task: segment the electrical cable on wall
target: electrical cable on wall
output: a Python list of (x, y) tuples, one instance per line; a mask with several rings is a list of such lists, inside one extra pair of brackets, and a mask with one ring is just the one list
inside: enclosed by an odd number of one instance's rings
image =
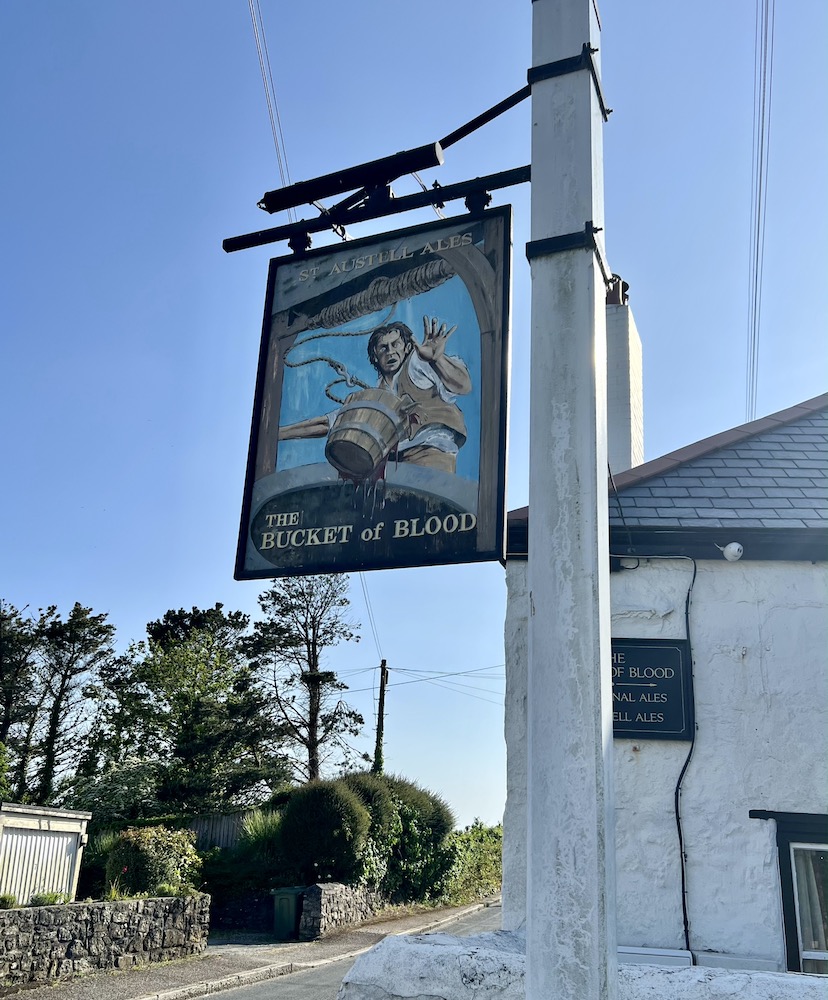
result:
[[(690, 745), (686, 759), (678, 778), (674, 795), (674, 806), (679, 844), (681, 862), (682, 902), (683, 924), (686, 950), (690, 953), (692, 962), (696, 965), (696, 958), (690, 946), (689, 918), (687, 900), (687, 887), (686, 866), (687, 860), (684, 844), (680, 805), (681, 789), (684, 777), (689, 766), (694, 750), (697, 726), (694, 724)], [(691, 599), (697, 573), (697, 565), (695, 560), (691, 559), (693, 566), (693, 574), (687, 593), (685, 603), (685, 628), (689, 651), (691, 674), (693, 674), (693, 660), (689, 613)]]
[(633, 549), (633, 544), (631, 532), (625, 518), (620, 495), (617, 488), (609, 462), (607, 464), (609, 478), (613, 495), (615, 499), (618, 512), (627, 535), (629, 545), (631, 550)]
[[(683, 926), (685, 949), (690, 955), (692, 964), (697, 965), (695, 954), (691, 950), (688, 902), (687, 877), (687, 858), (685, 847), (680, 805), (682, 784), (692, 758), (696, 739), (697, 724), (694, 724), (687, 756), (679, 774), (674, 792), (674, 808), (680, 857), (681, 891)], [(694, 681), (693, 656), (690, 623), (690, 606), (697, 573), (697, 564), (695, 559), (684, 554), (666, 555), (662, 554), (654, 555), (636, 553), (634, 557), (640, 561), (636, 567), (631, 567), (628, 571), (639, 568), (641, 560), (664, 559), (671, 560), (678, 559), (691, 561), (693, 569), (685, 600), (685, 637), (688, 645), (691, 675)], [(625, 559), (630, 558), (628, 554), (619, 555), (611, 553), (611, 558)]]

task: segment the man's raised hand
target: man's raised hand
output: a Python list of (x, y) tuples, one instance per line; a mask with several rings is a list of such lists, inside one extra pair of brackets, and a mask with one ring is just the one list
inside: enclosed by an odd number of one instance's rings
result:
[(457, 325), (447, 328), (447, 323), (440, 324), (437, 318), (431, 318), (424, 316), (423, 321), (424, 328), (423, 343), (418, 343), (415, 338), (413, 342), (420, 359), (432, 363), (443, 357), (447, 340), (456, 329)]

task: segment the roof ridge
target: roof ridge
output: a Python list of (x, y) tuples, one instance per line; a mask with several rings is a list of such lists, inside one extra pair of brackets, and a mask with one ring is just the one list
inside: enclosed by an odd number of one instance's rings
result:
[(702, 439), (628, 470), (613, 475), (610, 479), (615, 491), (666, 473), (690, 461), (722, 448), (783, 426), (796, 420), (828, 408), (828, 392), (782, 410)]

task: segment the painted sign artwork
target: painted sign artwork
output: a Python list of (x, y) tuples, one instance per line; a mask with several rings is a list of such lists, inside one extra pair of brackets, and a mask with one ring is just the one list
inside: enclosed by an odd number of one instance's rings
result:
[(510, 212), (508, 207), (271, 260), (236, 571), (236, 579), (492, 560), (503, 557)]

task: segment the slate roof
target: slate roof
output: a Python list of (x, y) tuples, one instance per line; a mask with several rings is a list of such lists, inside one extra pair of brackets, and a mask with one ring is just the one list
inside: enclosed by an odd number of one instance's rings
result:
[(614, 477), (615, 492), (610, 493), (610, 525), (677, 527), (727, 527), (732, 526), (766, 528), (828, 528), (828, 393), (789, 409), (716, 435)]
[[(612, 549), (634, 552), (654, 543), (666, 552), (706, 553), (712, 540), (717, 544), (731, 540), (728, 533), (738, 529), (740, 541), (750, 533), (754, 558), (828, 558), (828, 393), (782, 411), (707, 438), (615, 476), (610, 484), (609, 519)], [(527, 551), (528, 507), (509, 512), (507, 555), (524, 559)]]

